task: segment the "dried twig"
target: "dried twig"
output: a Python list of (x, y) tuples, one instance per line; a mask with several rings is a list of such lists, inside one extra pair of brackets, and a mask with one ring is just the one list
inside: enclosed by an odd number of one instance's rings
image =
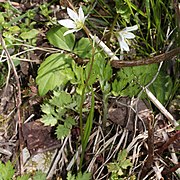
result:
[(154, 124), (154, 117), (155, 116), (151, 115), (147, 118), (148, 122), (148, 137), (147, 141), (148, 147), (148, 157), (145, 163), (141, 174), (141, 178), (144, 178), (147, 173), (152, 166), (153, 165), (154, 157), (154, 126), (153, 128)]
[(166, 143), (164, 144), (163, 145), (157, 152), (160, 154), (162, 154), (164, 151), (165, 150), (167, 149), (169, 145), (173, 143), (174, 141), (179, 139), (180, 137), (180, 131), (178, 131), (175, 135), (168, 139)]
[(62, 145), (62, 146), (58, 152), (58, 153), (54, 161), (53, 160), (53, 164), (51, 168), (48, 173), (47, 177), (45, 178), (50, 179), (52, 178), (58, 163), (63, 154), (64, 148), (65, 147), (67, 142), (69, 138), (69, 136), (67, 136), (64, 140), (64, 141)]
[(166, 109), (158, 100), (146, 87), (145, 90), (145, 91), (149, 98), (153, 103), (161, 112), (163, 115), (164, 113), (164, 115), (175, 127), (179, 125), (172, 115), (166, 110)]
[(111, 63), (112, 67), (116, 68), (127, 67), (138, 66), (151, 64), (158, 63), (163, 61), (170, 60), (177, 55), (180, 54), (180, 47), (178, 47), (168, 52), (166, 52), (162, 54), (155, 56), (151, 58), (146, 58), (139, 60), (123, 61), (117, 61), (115, 60), (111, 61)]

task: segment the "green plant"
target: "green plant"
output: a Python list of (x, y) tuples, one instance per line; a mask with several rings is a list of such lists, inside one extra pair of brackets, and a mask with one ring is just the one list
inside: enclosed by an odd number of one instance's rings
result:
[(128, 167), (131, 167), (132, 166), (132, 162), (131, 164), (130, 159), (127, 159), (127, 155), (128, 155), (126, 150), (125, 149), (120, 152), (119, 153), (117, 159), (117, 160), (112, 163), (110, 163), (107, 165), (109, 173), (110, 172), (111, 172), (111, 176), (110, 179), (113, 180), (121, 180), (125, 179), (126, 176), (127, 178), (127, 173)]
[(58, 139), (61, 139), (65, 137), (69, 134), (71, 129), (74, 124), (75, 126), (75, 121), (73, 117), (67, 114), (71, 114), (73, 115), (71, 111), (76, 111), (77, 109), (78, 101), (78, 97), (75, 97), (75, 95), (72, 99), (70, 94), (63, 91), (54, 91), (52, 98), (50, 99), (48, 103), (45, 104), (41, 107), (43, 112), (45, 113), (42, 117), (42, 121), (45, 125), (49, 125), (54, 126), (58, 124), (57, 128), (56, 129), (56, 134)]
[(68, 172), (67, 179), (68, 180), (91, 180), (91, 174), (86, 172), (83, 173), (83, 175), (80, 171), (77, 175), (77, 176), (71, 174), (71, 172)]
[(11, 180), (14, 174), (15, 170), (14, 170), (13, 166), (9, 160), (6, 164), (3, 164), (0, 160), (0, 180)]
[[(30, 174), (23, 174), (25, 175), (15, 177), (15, 170), (12, 163), (9, 161), (4, 164), (0, 161), (0, 180), (11, 180), (15, 178), (18, 180), (28, 180), (30, 178)], [(44, 180), (46, 179), (46, 175), (40, 171), (36, 171), (36, 172), (33, 176), (33, 180)]]
[[(118, 96), (138, 96), (139, 92), (153, 79), (158, 70), (158, 65), (156, 64), (137, 67), (126, 67), (119, 70), (113, 70), (110, 64), (108, 56), (100, 48), (95, 45), (94, 41), (96, 41), (95, 37), (91, 35), (82, 22), (79, 14), (71, 15), (75, 13), (69, 10), (71, 24), (69, 25), (70, 30), (64, 27), (54, 26), (47, 32), (47, 38), (51, 45), (59, 49), (59, 53), (55, 53), (48, 56), (40, 66), (36, 80), (40, 96), (45, 96), (49, 91), (51, 96), (42, 107), (43, 114), (42, 121), (46, 125), (57, 126), (56, 132), (58, 139), (62, 139), (69, 134), (72, 127), (76, 124), (74, 116), (79, 114), (79, 125), (80, 129), (82, 150), (79, 169), (81, 171), (84, 155), (86, 149), (93, 125), (96, 91), (100, 89), (103, 105), (103, 121), (104, 127), (107, 117), (108, 101), (109, 95)], [(128, 0), (115, 1), (116, 11), (112, 10), (110, 6), (103, 1), (98, 1), (101, 6), (105, 6), (106, 10), (111, 15), (107, 18), (113, 18), (113, 14), (117, 15), (113, 21), (113, 28), (109, 31), (112, 36), (117, 25), (122, 26), (121, 29), (129, 24), (134, 26), (134, 23), (139, 24), (139, 38), (133, 43), (138, 56), (149, 55), (149, 52), (154, 52), (163, 48), (164, 43), (168, 43), (169, 39), (165, 37), (165, 35), (160, 28), (160, 24), (164, 23), (167, 28), (167, 21), (172, 18), (164, 13), (169, 9), (161, 1), (157, 2), (147, 0), (141, 4), (145, 5), (143, 6), (139, 3)], [(149, 87), (161, 102), (165, 103), (169, 96), (173, 85), (171, 78), (160, 71), (159, 75), (154, 83)], [(110, 163), (108, 167), (112, 173), (112, 179), (121, 178), (126, 175), (129, 166), (133, 166), (127, 158), (127, 153), (124, 149), (118, 156), (117, 162)], [(83, 28), (88, 38), (80, 36), (77, 39), (75, 35), (69, 32), (75, 32)], [(104, 16), (100, 16), (100, 21), (110, 26), (109, 21)], [(88, 108), (84, 105), (85, 98), (89, 96), (90, 102)], [(162, 22), (157, 18), (165, 18), (165, 22)], [(107, 41), (111, 48), (111, 37)], [(119, 45), (115, 42), (113, 45), (118, 49)], [(46, 7), (44, 14), (48, 14)], [(165, 89), (164, 93), (160, 93), (162, 89)], [(86, 19), (83, 14), (83, 21)], [(147, 9), (151, 6), (151, 10)], [(62, 26), (64, 21), (61, 21)], [(96, 13), (97, 10), (92, 11)], [(85, 120), (83, 122), (83, 116)]]

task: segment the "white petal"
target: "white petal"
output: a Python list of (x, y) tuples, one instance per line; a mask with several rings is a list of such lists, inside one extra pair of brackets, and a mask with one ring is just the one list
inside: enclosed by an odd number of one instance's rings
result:
[(78, 19), (78, 14), (71, 9), (69, 8), (67, 8), (67, 12), (71, 19), (74, 19), (72, 20), (77, 21)]
[(136, 25), (133, 26), (124, 28), (125, 31), (133, 31), (138, 29), (138, 26)]
[(84, 13), (81, 6), (80, 5), (79, 12), (79, 19), (81, 22), (85, 22), (83, 21), (85, 20)]
[(75, 22), (69, 19), (65, 19), (63, 20), (59, 20), (58, 23), (65, 27), (70, 28), (74, 28), (72, 29), (76, 28), (76, 24), (74, 23)]
[(67, 36), (65, 35), (78, 31), (74, 29), (73, 29), (71, 30), (69, 30), (64, 33), (63, 36)]
[(125, 40), (122, 36), (119, 36), (118, 39), (120, 45), (121, 51), (126, 50), (124, 51), (129, 51), (129, 47)]
[(135, 35), (133, 33), (129, 32), (122, 32), (122, 36), (125, 36), (123, 37), (127, 39), (131, 39), (135, 38)]

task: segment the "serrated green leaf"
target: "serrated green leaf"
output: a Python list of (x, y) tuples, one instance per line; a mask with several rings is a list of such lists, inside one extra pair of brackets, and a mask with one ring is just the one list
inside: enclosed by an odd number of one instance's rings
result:
[(62, 35), (68, 30), (68, 29), (64, 27), (53, 27), (55, 28), (51, 28), (47, 33), (47, 38), (52, 45), (54, 45), (54, 46), (64, 50), (69, 51), (71, 52), (73, 49), (75, 41), (75, 37), (73, 33), (69, 34), (65, 36)]
[(70, 104), (72, 101), (71, 95), (68, 93), (64, 91), (60, 92), (54, 92), (54, 96), (50, 101), (51, 104), (56, 106), (59, 107), (65, 107), (65, 105)]
[(41, 120), (42, 124), (43, 122), (45, 126), (55, 126), (57, 123), (57, 119), (51, 115), (43, 115)]
[(124, 174), (121, 168), (120, 167), (117, 174), (120, 176), (122, 176)]
[(92, 49), (91, 44), (88, 38), (81, 38), (76, 44), (74, 50), (72, 51), (80, 57), (83, 58), (90, 58), (92, 55), (92, 51), (91, 53)]
[(53, 114), (51, 113), (55, 110), (54, 109), (50, 104), (45, 104), (41, 105), (41, 108), (42, 112), (48, 115)]
[[(46, 94), (49, 90), (53, 90), (56, 86), (64, 85), (65, 84), (71, 79), (71, 77), (67, 75), (67, 69), (69, 68), (72, 61), (72, 58), (67, 55), (58, 53), (57, 54), (53, 54), (46, 58), (44, 62), (41, 64), (39, 69), (38, 70), (38, 75), (36, 79), (36, 81), (38, 85), (39, 94), (42, 96)], [(69, 77), (70, 79), (68, 79)]]
[(75, 180), (75, 175), (72, 175), (71, 172), (68, 172), (67, 176), (67, 180)]
[(37, 171), (33, 177), (33, 180), (46, 180), (46, 174), (41, 171)]
[(70, 129), (60, 124), (59, 124), (56, 129), (55, 135), (56, 134), (58, 139), (62, 139), (67, 136), (69, 135), (70, 131)]
[(127, 169), (127, 167), (132, 166), (132, 164), (130, 160), (128, 159), (127, 159), (121, 163), (122, 170), (123, 169)]
[(108, 163), (107, 165), (109, 173), (110, 172), (117, 172), (118, 171), (120, 167), (117, 162), (112, 162), (114, 163)]
[(118, 155), (118, 157), (117, 161), (124, 162), (122, 161), (126, 160), (127, 156), (127, 152), (124, 148)]
[(39, 31), (36, 29), (32, 29), (26, 32), (22, 32), (20, 35), (21, 38), (25, 40), (28, 39), (32, 39), (36, 37), (38, 35)]
[(76, 178), (76, 180), (91, 180), (91, 173), (85, 172), (83, 174), (80, 172), (79, 172)]
[(9, 161), (5, 164), (3, 164), (0, 160), (0, 180), (11, 180), (13, 176), (15, 171), (11, 162)]
[(75, 120), (71, 117), (70, 117), (66, 118), (66, 120), (64, 122), (64, 126), (70, 129), (71, 129), (74, 124), (75, 126)]
[(112, 84), (112, 91), (113, 95), (132, 96), (136, 96), (142, 88), (140, 87), (143, 86), (144, 86), (150, 82), (156, 73), (157, 71), (158, 66), (156, 64), (152, 64), (152, 65), (139, 66), (135, 67), (127, 67), (123, 68), (117, 73), (117, 77)]
[[(26, 175), (20, 176), (18, 176), (16, 180), (29, 180), (29, 175), (27, 173)], [(33, 180), (34, 180), (34, 179), (33, 178)]]

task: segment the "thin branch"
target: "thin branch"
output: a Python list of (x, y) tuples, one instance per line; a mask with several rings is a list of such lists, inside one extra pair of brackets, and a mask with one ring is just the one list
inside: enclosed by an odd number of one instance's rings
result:
[(180, 131), (178, 131), (175, 135), (168, 139), (168, 141), (164, 144), (163, 145), (157, 152), (160, 154), (161, 154), (165, 151), (163, 150), (166, 150), (170, 144), (172, 144), (172, 143), (180, 138)]
[(148, 147), (148, 157), (145, 163), (141, 174), (141, 178), (144, 178), (152, 166), (154, 161), (154, 126), (153, 128), (154, 124), (154, 117), (152, 113), (147, 119), (148, 121), (148, 137), (147, 141)]
[(159, 63), (163, 61), (170, 60), (177, 55), (180, 54), (180, 47), (178, 47), (168, 52), (163, 53), (163, 54), (158, 55), (151, 58), (146, 58), (139, 60), (123, 61), (112, 60), (111, 62), (111, 66), (115, 68), (129, 67), (136, 66), (148, 65), (149, 64)]

